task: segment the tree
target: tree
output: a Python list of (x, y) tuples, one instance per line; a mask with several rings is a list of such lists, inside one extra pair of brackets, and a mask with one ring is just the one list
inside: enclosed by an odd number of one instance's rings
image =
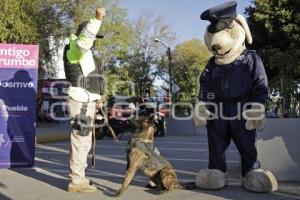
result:
[(106, 89), (107, 94), (105, 94), (109, 97), (116, 96), (116, 95), (129, 97), (133, 97), (135, 92), (136, 91), (131, 91), (132, 87), (131, 83), (132, 83), (130, 78), (129, 73), (128, 67), (124, 66), (113, 66), (112, 69), (107, 72), (107, 91)]
[(62, 48), (61, 44), (64, 39), (69, 37), (70, 33), (76, 32), (78, 24), (91, 18), (95, 13), (95, 9), (99, 6), (105, 6), (111, 11), (108, 18), (104, 22), (103, 27), (104, 33), (111, 32), (118, 32), (118, 34), (108, 37), (97, 45), (102, 54), (101, 60), (106, 64), (112, 55), (117, 55), (117, 52), (124, 54), (128, 45), (128, 41), (130, 37), (130, 27), (127, 20), (127, 13), (126, 9), (120, 8), (120, 0), (83, 0), (16, 0), (2, 0), (0, 6), (1, 11), (0, 16), (1, 21), (0, 28), (0, 42), (7, 43), (40, 44), (40, 60), (39, 77), (43, 78), (46, 73), (48, 78), (54, 76), (56, 72), (56, 66), (54, 66), (52, 56), (57, 52), (58, 48)]
[(199, 86), (199, 74), (203, 71), (206, 64), (211, 56), (211, 54), (208, 50), (205, 44), (201, 41), (197, 39), (193, 39), (181, 43), (177, 45), (174, 51), (173, 55), (174, 59), (173, 68), (173, 72), (174, 82), (181, 88), (180, 92), (178, 96), (178, 100), (183, 101), (191, 101), (193, 97), (197, 94), (199, 90), (198, 84)]
[[(118, 81), (122, 81), (129, 80), (127, 76), (123, 76), (126, 72), (120, 65), (128, 53), (128, 47), (132, 39), (132, 34), (131, 25), (129, 22), (126, 9), (120, 6), (121, 2), (120, 0), (87, 0), (83, 1), (75, 1), (76, 8), (72, 13), (72, 33), (76, 32), (78, 25), (94, 16), (95, 12), (95, 8), (101, 6), (105, 7), (108, 11), (106, 16), (101, 26), (100, 33), (105, 37), (101, 40), (97, 40), (95, 47), (99, 54), (100, 65), (105, 68), (105, 75), (107, 83), (107, 95), (110, 96), (112, 95), (112, 89), (113, 85), (117, 85), (116, 92), (119, 94), (124, 91), (121, 86), (114, 84)], [(129, 94), (125, 92), (124, 95)]]
[(246, 9), (246, 13), (249, 15), (248, 21), (254, 37), (254, 43), (253, 48), (259, 51), (263, 58), (270, 81), (270, 88), (279, 91), (283, 97), (282, 104), (282, 113), (286, 115), (294, 113), (295, 106), (289, 106), (293, 104), (299, 104), (299, 97), (300, 69), (300, 51), (298, 50), (300, 46), (300, 29), (299, 25), (300, 21), (300, 2), (297, 0), (255, 0), (253, 5)]
[(35, 21), (35, 18), (38, 14), (38, 8), (35, 4), (39, 1), (23, 1), (5, 0), (1, 2), (0, 7), (1, 11), (0, 16), (1, 21), (0, 26), (0, 41), (6, 43), (11, 43), (20, 42), (27, 43), (36, 42), (36, 38), (38, 37), (38, 33)]
[(128, 66), (129, 74), (130, 78), (136, 83), (136, 90), (137, 94), (142, 93), (146, 85), (152, 86), (156, 78), (162, 72), (158, 70), (158, 65), (161, 59), (165, 54), (165, 48), (161, 45), (154, 42), (155, 38), (158, 38), (171, 46), (175, 40), (175, 35), (172, 31), (169, 25), (163, 18), (159, 16), (155, 16), (155, 13), (148, 12), (141, 15), (133, 25), (132, 32), (134, 40), (130, 43), (128, 56), (126, 60), (126, 65)]
[(54, 49), (51, 49), (50, 44), (50, 40), (57, 41), (57, 43), (64, 33), (63, 19), (68, 19), (71, 13), (64, 12), (53, 1), (47, 0), (16, 0), (18, 1), (10, 0), (2, 0), (0, 6), (1, 11), (0, 16), (1, 21), (0, 28), (0, 42), (5, 43), (40, 44), (40, 66), (39, 71), (40, 79), (44, 74), (46, 68), (50, 75), (55, 73), (55, 67), (52, 66), (51, 57)]
[(97, 43), (97, 48), (100, 52), (101, 64), (103, 65), (107, 65), (110, 63), (111, 59), (124, 60), (128, 52), (129, 45), (132, 40), (132, 33), (131, 26), (129, 22), (127, 14), (127, 10), (119, 6), (120, 0), (114, 0), (109, 2), (106, 6), (109, 10), (108, 14), (104, 21), (100, 31), (105, 36), (103, 40), (99, 40)]
[(76, 32), (78, 25), (94, 16), (95, 12), (95, 8), (102, 6), (108, 10), (107, 14), (101, 26), (101, 34), (104, 35), (104, 39), (97, 41), (96, 47), (100, 54), (101, 64), (104, 65), (108, 65), (113, 56), (114, 57), (121, 59), (127, 54), (128, 46), (131, 40), (131, 26), (128, 19), (127, 13), (128, 13), (127, 9), (121, 7), (120, 5), (122, 1), (120, 0), (89, 0), (79, 1), (77, 0), (75, 4), (76, 6), (72, 13), (72, 28), (73, 33)]

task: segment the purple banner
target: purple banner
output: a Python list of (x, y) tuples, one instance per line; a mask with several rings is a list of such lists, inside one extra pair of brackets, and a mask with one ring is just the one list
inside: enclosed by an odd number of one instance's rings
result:
[(36, 107), (37, 81), (39, 47), (35, 45), (0, 44), (0, 168), (11, 168), (32, 167), (34, 164), (35, 145)]

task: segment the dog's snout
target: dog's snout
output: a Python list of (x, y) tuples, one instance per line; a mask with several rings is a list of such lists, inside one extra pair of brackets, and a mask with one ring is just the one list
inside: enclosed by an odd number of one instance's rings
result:
[(221, 49), (222, 51), (222, 46), (218, 44), (214, 44), (212, 47), (212, 50), (216, 52), (220, 51)]

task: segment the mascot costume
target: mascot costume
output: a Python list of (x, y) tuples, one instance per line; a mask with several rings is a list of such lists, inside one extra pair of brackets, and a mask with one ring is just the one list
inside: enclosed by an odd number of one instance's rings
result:
[(220, 189), (226, 186), (228, 182), (226, 172), (227, 168), (226, 163), (225, 152), (232, 139), (235, 144), (241, 156), (241, 167), (242, 183), (243, 187), (249, 191), (256, 192), (271, 192), (277, 190), (278, 186), (275, 178), (271, 172), (262, 170), (257, 159), (256, 138), (256, 132), (264, 128), (265, 120), (265, 112), (264, 105), (268, 97), (268, 91), (267, 78), (262, 61), (255, 51), (247, 50), (244, 43), (252, 44), (252, 37), (247, 23), (244, 17), (236, 13), (237, 2), (230, 1), (223, 4), (207, 10), (201, 14), (201, 20), (207, 20), (211, 23), (207, 28), (205, 35), (205, 43), (213, 56), (209, 61), (205, 69), (200, 78), (200, 88), (199, 101), (196, 106), (195, 113), (195, 124), (200, 127), (207, 126), (209, 150), (209, 164), (208, 169), (201, 170), (197, 175), (195, 180), (196, 186), (202, 189)]

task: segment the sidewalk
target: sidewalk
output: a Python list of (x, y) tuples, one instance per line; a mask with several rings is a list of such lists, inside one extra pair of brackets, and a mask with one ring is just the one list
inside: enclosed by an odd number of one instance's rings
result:
[[(109, 139), (97, 141), (97, 169), (88, 168), (87, 175), (98, 187), (98, 192), (90, 194), (79, 194), (66, 192), (68, 181), (68, 176), (69, 142), (58, 142), (43, 144), (36, 145), (36, 167), (32, 169), (4, 170), (0, 170), (0, 200), (51, 200), (55, 199), (64, 200), (80, 200), (84, 199), (93, 200), (99, 200), (112, 199), (111, 196), (121, 185), (125, 171), (126, 164), (125, 159), (125, 148), (127, 141), (125, 136), (122, 142), (116, 143)], [(147, 178), (140, 173), (136, 174), (134, 180), (126, 193), (119, 199), (134, 200), (221, 200), (228, 199), (271, 200), (300, 199), (300, 183), (293, 183), (279, 182), (279, 191), (271, 194), (260, 194), (247, 192), (240, 186), (239, 165), (239, 155), (234, 146), (230, 146), (227, 156), (230, 180), (229, 186), (219, 191), (214, 191), (196, 190), (188, 191), (180, 190), (162, 195), (157, 195), (151, 190), (144, 187), (147, 183)], [(207, 145), (207, 140), (205, 137), (195, 136), (186, 137), (178, 136), (169, 136), (164, 138), (156, 138), (156, 144), (162, 153), (172, 164), (176, 168), (180, 181), (193, 181), (196, 172), (207, 167), (208, 156)]]

